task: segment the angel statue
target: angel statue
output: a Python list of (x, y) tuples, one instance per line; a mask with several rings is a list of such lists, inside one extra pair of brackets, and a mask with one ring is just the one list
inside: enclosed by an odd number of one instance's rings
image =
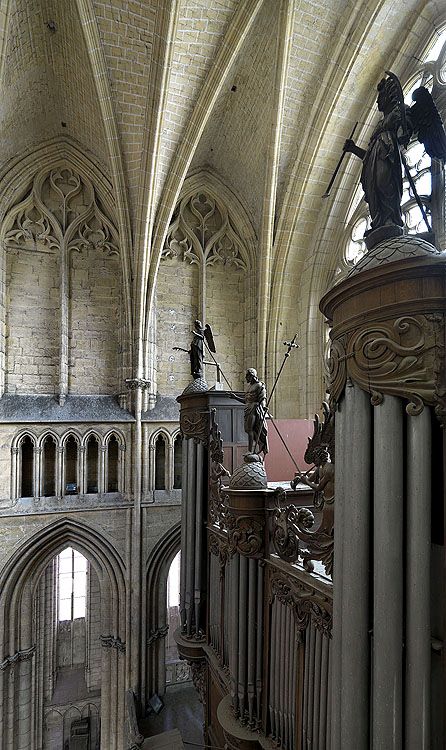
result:
[(387, 78), (383, 78), (378, 85), (377, 105), (382, 117), (375, 128), (366, 149), (360, 148), (350, 138), (345, 141), (343, 151), (347, 153), (353, 153), (363, 161), (361, 180), (365, 199), (369, 206), (371, 218), (371, 229), (366, 232), (365, 237), (381, 227), (388, 227), (390, 232), (382, 237), (402, 234), (403, 221), (401, 207), (401, 201), (403, 189), (402, 164), (426, 223), (427, 218), (400, 147), (406, 148), (411, 139), (415, 138), (422, 142), (429, 156), (443, 160), (446, 159), (446, 136), (441, 119), (431, 95), (425, 87), (418, 88), (412, 93), (413, 106), (409, 107), (405, 105), (401, 85), (396, 75), (386, 70)]
[(192, 339), (189, 352), (190, 356), (191, 373), (194, 379), (203, 378), (204, 346), (206, 342), (209, 349), (214, 354), (216, 350), (211, 327), (207, 324), (203, 327), (200, 320), (195, 320), (192, 335)]

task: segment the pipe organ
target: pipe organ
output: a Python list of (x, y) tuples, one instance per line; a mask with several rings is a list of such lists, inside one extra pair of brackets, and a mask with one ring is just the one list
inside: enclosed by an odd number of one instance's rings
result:
[(324, 422), (315, 420), (323, 453), (314, 451), (316, 491), (268, 488), (261, 462), (242, 463), (241, 405), (227, 392), (180, 395), (185, 452), (183, 515), (182, 628), (176, 637), (181, 656), (190, 661), (205, 709), (205, 741), (232, 750), (275, 748), (294, 750), (438, 750), (445, 744), (443, 699), (446, 671), (443, 645), (446, 610), (444, 592), (444, 428), (446, 416), (445, 318), (446, 308), (446, 259), (423, 239), (397, 236), (378, 244), (365, 255), (346, 279), (337, 284), (323, 299), (320, 307), (331, 324), (330, 403), (324, 411)]
[(180, 395), (180, 422), (184, 438), (183, 517), (183, 546), (181, 584), (182, 626), (176, 637), (180, 655), (191, 663), (193, 676), (205, 708), (205, 740), (216, 746), (241, 749), (281, 747), (288, 750), (298, 747), (329, 749), (331, 704), (330, 700), (332, 595), (331, 579), (320, 563), (314, 572), (297, 565), (298, 538), (283, 519), (299, 515), (299, 507), (312, 505), (313, 493), (306, 489), (290, 491), (267, 489), (256, 464), (244, 464), (240, 457), (246, 449), (246, 437), (243, 431), (243, 406), (227, 392), (206, 392)]

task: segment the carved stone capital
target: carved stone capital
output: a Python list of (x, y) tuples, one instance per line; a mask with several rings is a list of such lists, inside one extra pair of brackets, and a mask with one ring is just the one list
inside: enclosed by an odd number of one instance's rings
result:
[(151, 646), (154, 642), (163, 638), (167, 635), (169, 628), (168, 624), (162, 627), (155, 630), (150, 631), (147, 641), (147, 646)]
[(0, 672), (5, 671), (8, 667), (12, 667), (17, 664), (23, 661), (27, 661), (33, 658), (36, 648), (37, 647), (33, 646), (28, 649), (21, 650), (16, 652), (11, 656), (5, 658), (0, 664)]
[(107, 648), (112, 648), (116, 649), (120, 653), (125, 653), (126, 647), (125, 642), (122, 641), (118, 635), (118, 637), (114, 637), (110, 635), (104, 636), (100, 635), (100, 639), (102, 647)]
[(139, 388), (142, 390), (148, 390), (152, 382), (143, 378), (128, 378), (124, 381), (127, 388), (131, 391), (135, 390)]

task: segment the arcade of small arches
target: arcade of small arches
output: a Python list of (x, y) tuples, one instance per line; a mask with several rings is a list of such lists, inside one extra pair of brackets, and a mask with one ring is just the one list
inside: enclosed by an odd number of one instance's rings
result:
[(12, 481), (11, 494), (12, 498), (31, 497), (62, 497), (66, 495), (116, 493), (125, 491), (125, 441), (122, 435), (115, 431), (102, 436), (94, 432), (81, 436), (71, 429), (60, 436), (49, 431), (38, 437), (28, 430), (20, 433), (15, 439), (12, 446)]

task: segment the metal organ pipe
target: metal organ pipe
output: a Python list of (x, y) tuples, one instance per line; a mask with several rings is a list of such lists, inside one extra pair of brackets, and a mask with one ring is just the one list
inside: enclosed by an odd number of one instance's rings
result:
[(185, 549), (186, 561), (186, 592), (185, 597), (186, 619), (186, 625), (187, 635), (192, 635), (192, 625), (194, 606), (195, 557), (195, 522), (196, 518), (195, 511), (196, 485), (196, 445), (194, 441), (190, 439), (188, 441), (188, 461), (187, 494), (186, 545)]
[(406, 718), (405, 747), (409, 750), (427, 750), (431, 747), (430, 728), (431, 634), (430, 617), (430, 560), (431, 538), (431, 415), (429, 407), (425, 407), (421, 414), (407, 418), (407, 468), (406, 581), (406, 680), (405, 684)]
[(403, 688), (402, 681), (403, 659), (403, 407), (402, 399), (386, 395), (382, 404), (374, 409), (374, 567), (373, 657), (372, 744), (374, 750), (400, 750), (402, 746), (402, 718)]
[(195, 508), (195, 516), (194, 520), (195, 532), (195, 546), (194, 595), (194, 609), (195, 631), (197, 635), (200, 632), (201, 626), (205, 624), (201, 622), (201, 605), (202, 571), (203, 537), (204, 522), (203, 517), (203, 445), (200, 441), (196, 448), (196, 500), (193, 504)]
[(352, 451), (344, 451), (341, 462), (346, 461), (343, 470), (343, 487), (346, 498), (355, 500), (342, 510), (343, 523), (341, 528), (343, 552), (342, 565), (342, 618), (341, 651), (342, 672), (341, 681), (341, 711), (337, 721), (341, 723), (341, 743), (340, 750), (368, 750), (369, 700), (369, 550), (370, 520), (370, 481), (371, 461), (370, 448), (371, 430), (370, 395), (356, 386), (347, 386), (345, 392), (345, 434), (349, 436), (349, 442), (356, 448)]

